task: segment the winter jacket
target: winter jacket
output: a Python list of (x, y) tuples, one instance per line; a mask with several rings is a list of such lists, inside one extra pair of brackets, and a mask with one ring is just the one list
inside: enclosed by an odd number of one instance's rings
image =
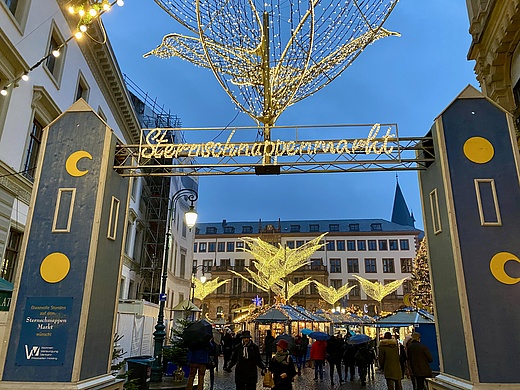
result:
[(380, 368), (384, 370), (385, 378), (396, 380), (400, 380), (402, 377), (402, 375), (399, 358), (398, 342), (394, 339), (381, 339), (379, 346), (379, 360)]
[(413, 339), (409, 344), (407, 349), (407, 353), (410, 366), (413, 375), (419, 377), (432, 377), (432, 372), (429, 362), (430, 364), (433, 360), (432, 356), (427, 346)]
[[(294, 362), (290, 355), (287, 355), (283, 363), (278, 362), (275, 355), (272, 359), (269, 365), (269, 371), (272, 373), (275, 385), (274, 390), (288, 390), (292, 389), (292, 380), (296, 375), (296, 371), (294, 366)], [(281, 378), (282, 373), (288, 374), (286, 378)]]
[(247, 358), (244, 357), (244, 348), (242, 344), (237, 345), (233, 350), (231, 360), (227, 368), (228, 370), (236, 364), (235, 375), (235, 383), (257, 383), (258, 377), (258, 371), (257, 367), (264, 370), (265, 366), (263, 362), (259, 351), (259, 347), (251, 341), (246, 347), (247, 349)]
[(310, 359), (313, 360), (325, 360), (326, 356), (326, 352), (327, 342), (323, 340), (315, 340), (311, 347), (310, 354)]
[(332, 337), (327, 341), (326, 352), (328, 361), (332, 363), (336, 363), (341, 361), (342, 357), (342, 343), (338, 338), (337, 340), (334, 336), (330, 336)]
[(187, 355), (187, 360), (189, 363), (200, 364), (207, 364), (209, 361), (209, 349), (210, 347), (208, 343), (208, 348), (206, 349), (189, 349)]

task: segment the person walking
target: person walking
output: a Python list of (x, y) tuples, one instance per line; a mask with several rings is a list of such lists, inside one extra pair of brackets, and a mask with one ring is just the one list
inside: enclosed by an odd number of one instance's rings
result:
[(354, 381), (355, 377), (355, 364), (356, 362), (355, 357), (357, 350), (355, 345), (348, 344), (348, 340), (344, 343), (343, 350), (343, 362), (345, 366), (345, 374), (344, 379), (347, 380), (348, 373), (350, 373), (350, 381)]
[(297, 371), (298, 376), (301, 376), (301, 371), (303, 367), (304, 357), (304, 352), (302, 343), (302, 339), (300, 335), (295, 336), (295, 345), (292, 351), (291, 352), (292, 356), (296, 359)]
[(198, 386), (202, 389), (206, 369), (209, 362), (209, 352), (211, 347), (208, 342), (207, 348), (188, 349), (187, 360), (190, 368), (188, 380), (186, 387), (186, 390), (192, 390), (195, 376), (198, 374)]
[(233, 351), (229, 364), (225, 367), (225, 371), (230, 372), (232, 367), (236, 365), (235, 372), (235, 378), (236, 390), (255, 390), (258, 379), (258, 368), (262, 369), (262, 376), (265, 369), (264, 361), (263, 363), (258, 346), (252, 342), (250, 332), (246, 330), (241, 333), (241, 344), (236, 346)]
[(326, 356), (326, 352), (327, 342), (324, 340), (315, 340), (311, 346), (310, 354), (310, 358), (314, 363), (315, 374), (314, 379), (316, 382), (318, 379), (318, 374), (320, 380), (323, 381), (323, 369), (324, 363)]
[(214, 374), (215, 370), (218, 371), (218, 345), (214, 342), (216, 341), (212, 338), (210, 341), (210, 345), (208, 353), (208, 362), (206, 366), (210, 373), (210, 390), (213, 390), (214, 386)]
[(368, 369), (369, 365), (374, 361), (375, 355), (374, 351), (368, 342), (360, 344), (357, 348), (357, 351), (355, 355), (355, 363), (358, 368), (358, 372), (362, 386), (365, 386), (366, 384)]
[(275, 342), (275, 338), (272, 335), (271, 331), (267, 331), (267, 333), (264, 340), (264, 349), (266, 360), (266, 365), (268, 365), (269, 364), (273, 354), (276, 350)]
[(399, 335), (395, 334), (395, 338), (398, 344), (399, 352), (399, 359), (401, 370), (402, 375), (401, 379), (404, 379), (407, 359), (406, 351), (404, 345), (400, 343)]
[(276, 345), (276, 352), (269, 364), (269, 371), (272, 373), (275, 386), (274, 385), (273, 390), (292, 390), (292, 380), (296, 375), (296, 371), (294, 366), (294, 362), (288, 350), (289, 343), (284, 339), (280, 339)]
[(379, 357), (378, 357), (380, 369), (384, 371), (386, 381), (388, 390), (402, 390), (401, 381), (402, 375), (399, 358), (399, 350), (397, 342), (390, 332), (386, 332), (379, 345)]
[(333, 334), (327, 342), (326, 350), (327, 358), (329, 363), (330, 371), (330, 376), (331, 386), (335, 385), (334, 384), (334, 370), (335, 366), (338, 374), (340, 384), (343, 383), (342, 371), (341, 367), (342, 353), (342, 346), (341, 341), (337, 339)]
[(426, 378), (433, 376), (430, 364), (433, 360), (432, 355), (427, 346), (420, 342), (420, 333), (416, 332), (412, 334), (412, 339), (408, 345), (407, 352), (410, 366), (412, 373), (415, 378), (416, 390), (426, 390)]
[(303, 352), (302, 359), (303, 357), (302, 364), (302, 368), (304, 368), (308, 357), (309, 352), (308, 348), (309, 344), (309, 337), (308, 339), (307, 335), (302, 335), (301, 339), (301, 343)]
[(231, 358), (231, 357), (233, 350), (233, 337), (230, 330), (228, 330), (225, 334), (222, 339), (222, 344), (223, 354), (224, 360), (223, 367), (227, 367), (228, 364)]

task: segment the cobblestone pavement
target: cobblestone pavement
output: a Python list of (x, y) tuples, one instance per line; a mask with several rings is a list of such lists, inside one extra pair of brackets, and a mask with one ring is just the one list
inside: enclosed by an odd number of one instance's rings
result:
[[(387, 388), (383, 373), (376, 369), (374, 379), (368, 378), (366, 386), (362, 386), (357, 375), (354, 381), (348, 381), (340, 384), (336, 372), (334, 380), (335, 384), (331, 386), (329, 374), (329, 367), (327, 363), (324, 372), (324, 377), (323, 381), (314, 382), (314, 369), (308, 368), (303, 369), (302, 376), (297, 376), (293, 384), (293, 390), (304, 390), (308, 389), (315, 390), (386, 390)], [(234, 367), (232, 373), (223, 372), (222, 367), (223, 362), (221, 357), (219, 367), (219, 371), (215, 373), (215, 377), (214, 390), (235, 390), (234, 375)], [(402, 384), (403, 390), (412, 390), (412, 385), (410, 379), (403, 379)], [(204, 390), (210, 390), (209, 371), (206, 371), (204, 387)], [(267, 390), (262, 387), (262, 382), (259, 369), (259, 378), (257, 390)]]

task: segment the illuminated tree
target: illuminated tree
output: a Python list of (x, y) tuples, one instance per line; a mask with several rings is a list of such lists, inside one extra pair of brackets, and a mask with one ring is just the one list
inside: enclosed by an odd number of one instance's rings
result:
[(172, 33), (165, 36), (159, 46), (144, 56), (156, 55), (161, 58), (179, 57), (198, 66), (211, 69), (220, 84), (236, 105), (264, 127), (264, 137), (269, 140), (269, 129), (286, 108), (318, 91), (341, 74), (370, 43), (382, 38), (398, 34), (387, 30), (382, 27), (398, 0), (332, 0), (328, 1), (230, 0), (225, 2), (210, 0), (156, 0), (154, 1), (186, 30), (187, 34)]
[(332, 286), (328, 287), (324, 285), (317, 281), (314, 281), (314, 283), (317, 287), (319, 295), (327, 302), (334, 307), (338, 301), (349, 293), (352, 289), (357, 286), (348, 286), (348, 283), (344, 285), (337, 289)]
[(360, 282), (361, 289), (362, 288), (366, 295), (379, 302), (379, 312), (381, 315), (382, 309), (382, 300), (387, 296), (398, 289), (403, 283), (403, 282), (409, 278), (405, 278), (391, 282), (385, 285), (383, 285), (377, 281), (375, 283), (356, 275), (352, 275)]
[(428, 253), (425, 239), (423, 238), (420, 245), (416, 258), (415, 257), (412, 273), (412, 286), (410, 294), (410, 302), (413, 307), (420, 308), (433, 312), (433, 302), (428, 260)]
[(314, 281), (310, 277), (294, 284), (290, 281), (287, 282), (287, 292), (284, 291), (284, 286), (280, 286), (277, 284), (273, 286), (272, 290), (278, 295), (284, 297), (286, 301), (287, 301), (302, 290), (308, 285)]
[(210, 294), (216, 290), (217, 288), (226, 283), (229, 282), (229, 279), (220, 281), (218, 279), (220, 278), (216, 277), (215, 279), (209, 280), (204, 283), (197, 278), (193, 276), (192, 280), (195, 286), (193, 295), (195, 299), (198, 299), (202, 301)]

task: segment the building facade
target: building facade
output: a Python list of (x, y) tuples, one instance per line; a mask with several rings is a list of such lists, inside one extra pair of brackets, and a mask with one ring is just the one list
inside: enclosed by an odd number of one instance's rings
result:
[[(240, 237), (258, 237), (271, 244), (296, 248), (324, 233), (324, 246), (310, 257), (308, 264), (289, 276), (291, 282), (296, 283), (309, 277), (325, 285), (337, 288), (347, 284), (356, 286), (341, 303), (342, 308), (355, 305), (374, 314), (379, 310), (379, 304), (364, 293), (353, 275), (358, 275), (366, 279), (384, 284), (410, 276), (417, 248), (422, 232), (414, 227), (399, 186), (397, 186), (392, 222), (381, 219), (270, 221), (256, 221), (209, 223), (198, 224), (194, 247), (193, 270), (199, 279), (203, 274), (207, 279), (217, 278), (230, 281), (204, 300), (204, 311), (211, 319), (222, 318), (228, 322), (240, 316), (241, 311), (252, 305), (257, 296), (263, 299), (264, 304), (274, 303), (273, 297), (230, 272), (232, 270), (248, 277), (247, 267), (251, 267), (254, 257), (243, 249), (245, 244)], [(322, 300), (315, 285), (311, 283), (289, 301), (312, 310), (329, 309), (331, 305)], [(411, 283), (408, 279), (397, 291), (384, 299), (382, 305), (385, 311), (395, 310), (404, 304), (403, 297), (410, 291)], [(407, 225), (398, 224), (396, 220), (411, 224)]]
[(470, 32), (472, 40), (467, 59), (475, 60), (475, 72), (483, 93), (508, 111), (513, 114), (516, 123), (517, 137), (520, 126), (520, 0), (466, 0), (470, 24)]

